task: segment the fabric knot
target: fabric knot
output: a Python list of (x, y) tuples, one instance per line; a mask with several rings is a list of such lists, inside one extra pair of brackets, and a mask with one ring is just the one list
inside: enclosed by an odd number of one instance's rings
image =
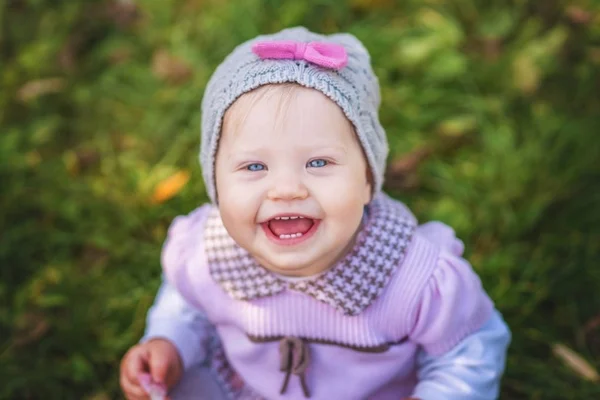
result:
[(307, 47), (307, 43), (303, 42), (297, 42), (295, 47), (294, 58), (294, 59), (299, 60), (305, 59), (304, 58), (304, 57)]
[(310, 395), (305, 378), (305, 374), (310, 362), (310, 355), (308, 346), (301, 338), (295, 337), (285, 337), (280, 340), (279, 346), (280, 358), (280, 370), (286, 373), (285, 374), (284, 380), (279, 394), (284, 394), (287, 389), (291, 373), (298, 376), (300, 381), (304, 396), (309, 399)]

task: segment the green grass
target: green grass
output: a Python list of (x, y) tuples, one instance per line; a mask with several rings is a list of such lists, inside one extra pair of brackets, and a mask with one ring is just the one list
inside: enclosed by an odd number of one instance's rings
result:
[[(467, 254), (514, 333), (501, 399), (600, 399), (600, 384), (588, 381), (552, 353), (553, 343), (564, 343), (596, 368), (600, 367), (600, 328), (594, 325), (600, 314), (600, 187), (600, 146), (597, 137), (600, 124), (600, 4), (594, 1), (516, 0), (509, 2), (473, 0), (443, 1), (339, 0), (195, 0), (179, 1), (139, 0), (135, 12), (115, 8), (117, 2), (6, 0), (0, 7), (0, 399), (120, 399), (117, 376), (120, 357), (143, 333), (145, 315), (159, 283), (161, 243), (172, 218), (201, 204), (206, 198), (197, 161), (199, 142), (199, 106), (204, 87), (214, 67), (241, 41), (288, 26), (301, 25), (323, 32), (348, 31), (358, 36), (369, 49), (382, 87), (381, 119), (388, 132), (392, 150), (390, 165), (419, 149), (430, 155), (409, 167), (392, 169), (386, 189), (410, 205), (421, 220), (439, 219), (455, 227), (466, 243)], [(178, 171), (189, 171), (192, 177), (180, 193), (164, 203), (151, 202), (155, 185)]]

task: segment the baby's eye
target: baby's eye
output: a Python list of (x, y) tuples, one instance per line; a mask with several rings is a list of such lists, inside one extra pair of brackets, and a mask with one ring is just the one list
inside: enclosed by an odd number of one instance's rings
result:
[(247, 170), (255, 172), (258, 171), (262, 171), (265, 169), (265, 165), (258, 163), (253, 163), (246, 166), (246, 168)]
[(307, 163), (307, 167), (318, 168), (323, 167), (328, 164), (328, 161), (327, 161), (323, 159), (314, 159), (316, 160), (312, 160)]

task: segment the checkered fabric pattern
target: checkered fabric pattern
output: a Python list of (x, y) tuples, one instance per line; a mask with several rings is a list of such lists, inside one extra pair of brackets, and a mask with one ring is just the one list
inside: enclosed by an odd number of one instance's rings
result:
[(369, 306), (382, 292), (394, 272), (403, 260), (417, 225), (417, 221), (404, 204), (380, 192), (370, 204), (366, 222), (361, 230), (351, 251), (331, 269), (313, 279), (296, 282), (284, 281), (264, 268), (245, 250), (238, 246), (228, 234), (222, 223), (217, 208), (213, 209), (207, 221), (205, 232), (205, 246), (211, 275), (231, 297), (241, 300), (249, 300), (274, 295), (286, 289), (302, 292), (337, 309), (346, 315), (357, 315)]
[(212, 278), (221, 285), (224, 290), (235, 299), (246, 300), (273, 295), (282, 291), (285, 287), (283, 282), (267, 270), (258, 264), (256, 260), (233, 240), (226, 230), (221, 220), (218, 209), (216, 207), (211, 210), (206, 223), (204, 239), (205, 243), (205, 250)]

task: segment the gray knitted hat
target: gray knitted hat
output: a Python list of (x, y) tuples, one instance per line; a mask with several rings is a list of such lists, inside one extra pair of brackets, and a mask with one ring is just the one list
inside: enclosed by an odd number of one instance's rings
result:
[[(292, 82), (320, 91), (337, 103), (354, 126), (372, 173), (374, 195), (381, 190), (388, 151), (387, 138), (378, 118), (378, 110), (380, 102), (380, 92), (378, 82), (371, 67), (369, 54), (360, 41), (350, 34), (337, 34), (327, 36), (313, 33), (302, 27), (297, 27), (283, 30), (275, 34), (259, 36), (238, 46), (217, 68), (207, 85), (202, 102), (202, 134), (200, 158), (206, 189), (211, 200), (216, 204), (217, 198), (214, 168), (223, 117), (227, 109), (241, 95), (263, 85)], [(261, 58), (252, 51), (253, 44), (266, 40), (273, 41), (318, 42), (342, 45), (347, 54), (347, 65), (340, 69), (336, 69), (319, 66), (301, 57), (297, 59), (279, 59)]]

